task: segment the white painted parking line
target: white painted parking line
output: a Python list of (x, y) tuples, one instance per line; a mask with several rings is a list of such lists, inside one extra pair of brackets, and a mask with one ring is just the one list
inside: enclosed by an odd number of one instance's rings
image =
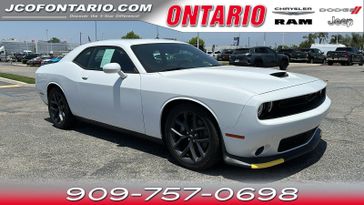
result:
[(2, 85), (4, 86), (0, 86), (0, 90), (2, 88), (14, 88), (21, 87), (21, 85)]

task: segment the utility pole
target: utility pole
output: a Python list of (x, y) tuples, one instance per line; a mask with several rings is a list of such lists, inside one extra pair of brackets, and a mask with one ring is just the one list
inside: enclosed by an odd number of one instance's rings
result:
[(48, 29), (46, 29), (46, 39), (45, 43), (46, 41), (46, 46), (47, 54), (49, 54), (48, 39), (49, 41), (48, 33)]
[(199, 39), (199, 32), (197, 32), (197, 48), (199, 49), (200, 48)]
[(82, 45), (82, 32), (80, 32), (79, 35), (79, 44)]
[(238, 39), (237, 48), (239, 48), (240, 43), (241, 33), (239, 31), (238, 35)]
[(264, 32), (264, 46), (266, 46), (266, 32)]
[(250, 37), (248, 37), (248, 47), (250, 47)]
[(159, 39), (159, 26), (156, 26), (156, 39)]
[(286, 44), (285, 43), (285, 33), (283, 31), (282, 36), (282, 45)]
[(97, 21), (94, 21), (94, 28), (95, 26), (94, 30), (95, 34), (94, 32), (95, 41), (99, 40), (97, 38)]

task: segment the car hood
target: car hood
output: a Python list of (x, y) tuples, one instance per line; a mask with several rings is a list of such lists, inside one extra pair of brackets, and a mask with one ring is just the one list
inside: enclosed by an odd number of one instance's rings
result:
[(230, 87), (235, 89), (239, 89), (257, 94), (261, 94), (277, 90), (300, 85), (319, 80), (319, 79), (310, 76), (287, 72), (273, 69), (249, 67), (227, 66), (216, 66), (218, 67), (199, 68), (172, 71), (160, 72), (161, 75), (167, 78), (172, 78), (176, 80), (190, 81), (192, 83), (196, 83), (203, 84), (207, 86), (212, 84), (216, 86)]

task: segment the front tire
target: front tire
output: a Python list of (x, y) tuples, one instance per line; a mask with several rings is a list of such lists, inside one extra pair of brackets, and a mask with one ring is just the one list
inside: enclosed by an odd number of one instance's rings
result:
[(214, 124), (214, 121), (210, 114), (206, 111), (197, 106), (191, 104), (178, 105), (168, 114), (164, 128), (164, 137), (167, 148), (174, 160), (184, 167), (194, 170), (203, 170), (211, 167), (220, 161), (221, 157), (221, 151), (218, 130)]
[(70, 129), (75, 119), (69, 107), (66, 99), (62, 91), (58, 88), (53, 88), (49, 91), (48, 96), (48, 109), (50, 117), (51, 120), (54, 126), (61, 129)]

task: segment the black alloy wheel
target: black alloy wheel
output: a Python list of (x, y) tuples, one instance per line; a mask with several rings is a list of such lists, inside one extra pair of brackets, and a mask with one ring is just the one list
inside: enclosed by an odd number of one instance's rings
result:
[(48, 109), (51, 121), (52, 121), (55, 127), (62, 129), (69, 129), (74, 121), (74, 117), (71, 112), (66, 99), (64, 95), (61, 90), (57, 88), (54, 88), (49, 91), (48, 100)]
[(221, 158), (219, 141), (218, 132), (209, 114), (200, 108), (190, 104), (183, 106), (178, 106), (169, 113), (167, 119), (164, 132), (165, 142), (169, 151), (175, 160), (184, 167), (195, 170), (200, 170), (208, 168), (217, 163)]

